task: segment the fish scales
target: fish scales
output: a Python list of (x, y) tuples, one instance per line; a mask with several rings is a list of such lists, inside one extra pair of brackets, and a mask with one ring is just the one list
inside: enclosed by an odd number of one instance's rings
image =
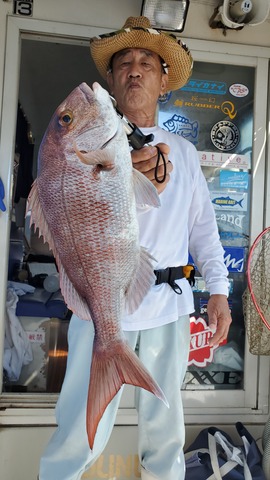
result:
[(29, 195), (28, 208), (31, 212), (31, 222), (48, 243), (55, 257), (59, 272), (61, 290), (68, 307), (82, 319), (93, 321), (95, 332), (87, 406), (86, 423), (89, 445), (92, 449), (97, 427), (107, 405), (124, 383), (131, 384), (147, 389), (167, 404), (164, 394), (125, 340), (121, 327), (121, 319), (125, 311), (132, 312), (137, 308), (155, 280), (151, 255), (139, 245), (139, 236), (135, 202), (158, 207), (159, 201), (156, 190), (146, 177), (132, 168), (130, 153), (127, 138), (107, 92), (96, 82), (91, 89), (85, 82), (73, 90), (55, 112), (45, 133), (39, 152), (39, 172)]

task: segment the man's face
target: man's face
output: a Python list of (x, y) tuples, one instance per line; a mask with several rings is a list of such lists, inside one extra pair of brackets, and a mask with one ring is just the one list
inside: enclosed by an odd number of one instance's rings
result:
[(135, 48), (133, 49), (125, 49), (115, 54), (112, 65), (112, 72), (108, 73), (107, 81), (112, 94), (116, 100), (120, 110), (126, 113), (135, 109), (140, 110), (146, 113), (156, 108), (157, 101), (159, 96), (165, 93), (167, 89), (168, 75), (163, 73), (160, 58), (157, 54), (148, 50)]

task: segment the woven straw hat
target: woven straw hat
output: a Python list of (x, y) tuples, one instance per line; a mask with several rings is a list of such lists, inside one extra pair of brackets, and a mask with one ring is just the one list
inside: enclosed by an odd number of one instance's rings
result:
[(138, 17), (129, 17), (126, 21), (122, 29), (111, 33), (101, 35), (90, 39), (90, 48), (92, 57), (101, 76), (105, 79), (108, 71), (111, 58), (117, 52), (127, 48), (143, 48), (157, 53), (164, 61), (168, 67), (168, 91), (180, 88), (186, 84), (192, 72), (193, 61), (190, 53), (187, 47), (181, 40), (171, 33), (167, 33), (151, 28), (150, 22), (147, 17), (142, 16)]

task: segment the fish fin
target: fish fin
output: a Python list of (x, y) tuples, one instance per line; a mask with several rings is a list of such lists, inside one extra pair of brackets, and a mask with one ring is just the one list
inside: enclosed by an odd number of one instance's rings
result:
[(85, 152), (81, 152), (77, 147), (75, 142), (72, 144), (77, 155), (81, 162), (87, 165), (99, 166), (101, 170), (102, 169), (110, 170), (114, 168), (115, 164), (113, 152), (111, 152), (108, 148), (107, 150), (103, 149), (93, 151)]
[(34, 181), (28, 198), (27, 211), (31, 211), (30, 224), (34, 226), (35, 232), (38, 228), (39, 237), (42, 236), (45, 242), (47, 242), (55, 258), (58, 268), (60, 276), (60, 284), (61, 292), (68, 307), (73, 312), (80, 318), (87, 320), (91, 320), (91, 315), (88, 307), (84, 299), (78, 293), (69, 279), (61, 262), (57, 251), (48, 225), (39, 200), (37, 182)]
[(133, 168), (133, 178), (134, 188), (136, 203), (140, 205), (144, 204), (156, 207), (160, 207), (160, 201), (159, 196), (157, 190), (150, 180), (143, 174), (137, 170)]
[(90, 380), (87, 403), (87, 415), (86, 420), (88, 440), (90, 448), (92, 449), (97, 428), (107, 406), (124, 384), (128, 384), (143, 388), (157, 396), (168, 408), (169, 405), (164, 394), (158, 385), (151, 376), (135, 353), (126, 341), (120, 342), (106, 350), (99, 350), (94, 346), (92, 359)]
[(61, 292), (69, 309), (76, 315), (80, 318), (84, 320), (92, 320), (90, 311), (88, 306), (85, 300), (78, 292), (70, 280), (63, 266), (59, 260), (58, 266), (60, 277), (60, 284)]
[(140, 255), (137, 269), (135, 273), (132, 277), (132, 280), (127, 289), (125, 298), (126, 302), (126, 310), (128, 314), (134, 313), (139, 306), (147, 293), (156, 280), (156, 277), (154, 273), (153, 261), (157, 261), (152, 256), (144, 247), (140, 247)]
[(37, 179), (33, 183), (29, 196), (28, 196), (26, 212), (30, 212), (30, 226), (34, 227), (35, 232), (38, 230), (39, 237), (43, 237), (44, 242), (47, 242), (51, 251), (53, 252), (54, 256), (56, 256), (56, 251), (54, 241), (51, 234), (47, 221), (44, 215), (42, 207), (39, 199)]

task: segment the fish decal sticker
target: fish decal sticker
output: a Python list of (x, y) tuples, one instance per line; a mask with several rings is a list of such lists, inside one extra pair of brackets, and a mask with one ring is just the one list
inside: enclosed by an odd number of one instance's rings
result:
[(187, 139), (191, 138), (193, 139), (197, 137), (198, 133), (198, 122), (196, 121), (192, 122), (187, 118), (180, 115), (175, 114), (169, 119), (163, 123), (164, 126), (169, 132), (174, 133)]
[(237, 200), (232, 198), (229, 196), (223, 197), (225, 196), (220, 196), (222, 197), (217, 197), (212, 200), (212, 203), (215, 205), (222, 207), (227, 207), (225, 208), (232, 207), (239, 205), (242, 209), (243, 207), (243, 205), (242, 204), (244, 200), (244, 198), (238, 201)]

